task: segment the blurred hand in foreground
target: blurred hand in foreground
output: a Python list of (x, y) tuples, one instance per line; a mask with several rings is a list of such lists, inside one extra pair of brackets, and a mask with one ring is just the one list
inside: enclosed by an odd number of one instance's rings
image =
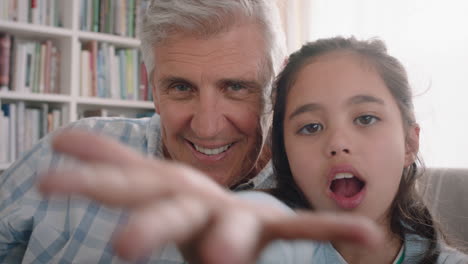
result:
[(371, 248), (382, 244), (383, 237), (373, 222), (365, 218), (341, 214), (309, 212), (300, 212), (293, 214), (278, 207), (242, 200), (201, 173), (180, 163), (147, 158), (112, 140), (82, 131), (67, 130), (54, 137), (52, 144), (54, 150), (80, 160), (85, 164), (84, 169), (61, 169), (44, 173), (40, 178), (38, 185), (40, 191), (46, 195), (68, 195), (75, 194), (90, 198), (108, 206), (129, 209), (131, 219), (121, 229), (115, 237), (114, 248), (122, 258), (133, 260), (146, 255), (170, 242), (178, 244), (185, 258), (192, 263), (252, 263), (261, 251), (270, 241), (278, 239), (302, 239), (326, 241), (346, 241)]

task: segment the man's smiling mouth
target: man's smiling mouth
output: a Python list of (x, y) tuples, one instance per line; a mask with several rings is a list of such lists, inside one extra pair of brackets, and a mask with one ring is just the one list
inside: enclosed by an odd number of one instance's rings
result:
[(228, 144), (217, 148), (207, 148), (199, 146), (191, 142), (190, 142), (196, 151), (197, 151), (205, 155), (210, 156), (217, 155), (222, 153), (228, 150), (233, 144), (233, 143)]

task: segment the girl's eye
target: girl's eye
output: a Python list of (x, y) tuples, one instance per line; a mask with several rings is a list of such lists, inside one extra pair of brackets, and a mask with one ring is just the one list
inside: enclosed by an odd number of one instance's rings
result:
[(368, 126), (375, 123), (375, 122), (380, 121), (380, 118), (377, 117), (372, 115), (363, 115), (358, 117), (353, 121), (357, 124), (363, 126)]
[(319, 131), (323, 130), (323, 126), (321, 124), (317, 123), (312, 123), (304, 126), (298, 131), (298, 134), (302, 134), (307, 135), (318, 133)]

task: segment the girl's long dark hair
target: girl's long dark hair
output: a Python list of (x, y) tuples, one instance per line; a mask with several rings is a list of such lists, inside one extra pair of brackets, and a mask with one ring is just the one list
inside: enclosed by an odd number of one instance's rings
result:
[[(356, 53), (368, 61), (376, 69), (397, 102), (406, 129), (415, 124), (414, 114), (411, 91), (405, 69), (398, 60), (387, 53), (385, 44), (379, 40), (359, 41), (354, 38), (335, 37), (335, 38), (317, 40), (317, 41), (305, 44), (300, 50), (290, 55), (287, 64), (276, 80), (272, 96), (274, 104), (273, 129), (271, 138), (273, 167), (277, 176), (278, 186), (271, 193), (291, 206), (297, 208), (312, 208), (299, 188), (294, 181), (290, 168), (286, 151), (285, 151), (283, 130), (287, 97), (289, 90), (293, 85), (300, 69), (315, 58), (329, 52), (346, 50)], [(416, 161), (402, 171), (402, 177), (398, 191), (393, 201), (389, 211), (391, 231), (404, 241), (406, 235), (415, 234), (428, 240), (427, 247), (420, 259), (420, 263), (435, 263), (439, 257), (438, 238), (439, 232), (432, 216), (416, 189), (416, 179), (422, 174), (419, 170)]]

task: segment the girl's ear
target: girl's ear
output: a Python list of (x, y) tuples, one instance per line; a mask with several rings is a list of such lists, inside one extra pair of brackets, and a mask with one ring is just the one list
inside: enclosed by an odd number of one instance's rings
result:
[(419, 150), (419, 140), (420, 128), (418, 124), (413, 124), (408, 130), (406, 138), (405, 161), (405, 167), (409, 166), (415, 161), (417, 154)]

